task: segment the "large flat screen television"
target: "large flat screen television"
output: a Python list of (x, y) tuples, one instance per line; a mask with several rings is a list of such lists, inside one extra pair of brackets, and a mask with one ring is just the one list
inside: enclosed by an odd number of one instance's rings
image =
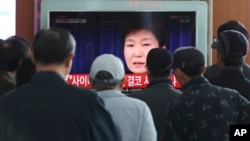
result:
[[(125, 56), (126, 39), (130, 30), (131, 29), (142, 28), (151, 31), (158, 41), (157, 46), (165, 47), (172, 52), (177, 48), (185, 46), (190, 46), (198, 48), (200, 50), (207, 56), (207, 5), (205, 2), (197, 1), (118, 1), (84, 1), (77, 0), (73, 1), (51, 0), (43, 0), (41, 6), (41, 28), (58, 27), (64, 28), (70, 31), (77, 41), (76, 52), (72, 69), (70, 74), (67, 78), (68, 82), (74, 85), (85, 87), (91, 87), (88, 81), (88, 75), (92, 61), (99, 55), (106, 53), (110, 53), (119, 57), (123, 60), (126, 71), (126, 77), (124, 87), (124, 92), (133, 91), (133, 89), (141, 88), (145, 88), (148, 83), (147, 77), (143, 70), (134, 70), (129, 67), (129, 60)], [(138, 40), (138, 45), (146, 46), (153, 43), (145, 41)], [(173, 75), (172, 76), (173, 84), (176, 88), (180, 88)], [(145, 66), (142, 60), (139, 65)], [(136, 40), (132, 43), (135, 47), (137, 40)], [(145, 31), (143, 35), (148, 34)]]

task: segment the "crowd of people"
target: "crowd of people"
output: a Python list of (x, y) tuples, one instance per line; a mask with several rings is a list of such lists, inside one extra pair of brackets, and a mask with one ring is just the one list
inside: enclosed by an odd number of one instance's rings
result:
[[(0, 40), (0, 141), (7, 141), (92, 141), (230, 141), (230, 125), (250, 124), (250, 74), (250, 68), (245, 61), (249, 46), (248, 41), (249, 37), (247, 28), (238, 21), (230, 20), (218, 27), (217, 36), (211, 47), (216, 50), (217, 62), (206, 68), (205, 55), (195, 47), (179, 47), (172, 53), (165, 47), (161, 46), (158, 38), (152, 36), (156, 43), (151, 46), (147, 53), (141, 70), (146, 71), (149, 81), (147, 88), (126, 95), (122, 93), (125, 75), (124, 64), (120, 58), (112, 54), (100, 54), (92, 63), (89, 74), (89, 80), (93, 89), (81, 88), (68, 84), (65, 79), (70, 72), (75, 52), (76, 42), (72, 34), (63, 28), (52, 28), (40, 30), (36, 35), (32, 44), (21, 36), (12, 36), (4, 40)], [(133, 31), (128, 31), (124, 39), (124, 50), (131, 50), (130, 46), (136, 46), (136, 41), (132, 40), (132, 36), (143, 35), (153, 35), (150, 30), (140, 29)], [(173, 88), (170, 76), (173, 72), (181, 86), (181, 90)]]

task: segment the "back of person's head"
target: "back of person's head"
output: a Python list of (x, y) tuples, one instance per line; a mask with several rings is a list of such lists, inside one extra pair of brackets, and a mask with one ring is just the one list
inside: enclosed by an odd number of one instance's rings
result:
[(30, 42), (24, 37), (20, 35), (14, 35), (7, 38), (8, 39), (16, 39), (22, 41), (25, 45), (29, 47), (30, 46)]
[(24, 58), (17, 69), (16, 74), (16, 87), (18, 87), (29, 82), (29, 81), (33, 76), (36, 72), (35, 66), (33, 64), (30, 58), (25, 58), (25, 60)]
[(230, 20), (220, 25), (217, 30), (217, 35), (218, 35), (223, 32), (227, 30), (235, 30), (240, 32), (244, 35), (245, 35), (246, 38), (249, 39), (249, 34), (248, 30), (241, 22), (234, 20)]
[(112, 89), (119, 85), (122, 85), (125, 74), (124, 65), (120, 58), (117, 57), (111, 54), (105, 54), (98, 56), (93, 62), (90, 69), (90, 81), (95, 90), (109, 89)]
[(205, 59), (203, 53), (197, 49), (193, 47), (180, 47), (175, 50), (173, 57), (174, 59), (173, 64), (173, 68), (178, 68), (184, 73), (188, 76), (193, 77), (199, 76), (203, 73), (205, 65)]
[(11, 72), (16, 71), (17, 68), (21, 60), (29, 56), (29, 49), (28, 45), (21, 41), (21, 40), (14, 38), (10, 38), (3, 41), (0, 46), (0, 60), (1, 68), (7, 71)]
[(150, 50), (147, 56), (146, 65), (147, 68), (150, 73), (154, 78), (159, 77), (168, 77), (170, 75), (172, 67), (173, 60), (173, 56), (172, 56), (171, 52), (164, 48), (154, 48)]
[(148, 12), (150, 13), (144, 12), (140, 13), (136, 12), (131, 18), (131, 16), (122, 23), (122, 34), (121, 32), (122, 38), (123, 44), (124, 44), (126, 36), (132, 33), (134, 33), (140, 30), (146, 29), (145, 30), (151, 31), (158, 41), (159, 43), (159, 47), (162, 47), (166, 45), (168, 37), (167, 36), (167, 24), (165, 21), (167, 20), (161, 20), (164, 18), (162, 14), (163, 13), (156, 13)]
[(221, 57), (223, 61), (225, 66), (240, 66), (244, 61), (244, 57), (247, 55), (248, 51), (248, 41), (246, 37), (241, 32), (234, 30), (226, 30), (219, 34), (217, 38), (212, 45), (212, 48), (216, 48), (218, 53)]
[(67, 58), (70, 53), (74, 53), (76, 43), (74, 37), (67, 30), (60, 28), (55, 27), (57, 28), (44, 29), (38, 32), (35, 37), (32, 50), (34, 61), (35, 59), (35, 64), (49, 65), (50, 64), (63, 64)]

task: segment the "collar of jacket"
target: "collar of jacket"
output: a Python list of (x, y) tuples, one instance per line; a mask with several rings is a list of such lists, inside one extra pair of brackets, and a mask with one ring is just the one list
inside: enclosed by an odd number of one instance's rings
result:
[(184, 92), (192, 89), (197, 89), (197, 88), (202, 86), (203, 85), (207, 85), (211, 83), (206, 79), (206, 78), (202, 76), (197, 76), (199, 77), (194, 78), (187, 83), (187, 84), (182, 87), (182, 91)]
[(147, 87), (162, 86), (167, 86), (172, 87), (172, 80), (169, 78), (154, 78), (154, 79), (150, 81)]

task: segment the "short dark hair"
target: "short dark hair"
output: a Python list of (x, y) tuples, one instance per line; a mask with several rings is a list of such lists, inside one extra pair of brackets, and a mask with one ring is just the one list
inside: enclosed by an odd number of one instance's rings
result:
[(48, 29), (44, 29), (38, 32), (35, 37), (33, 44), (33, 53), (35, 61), (44, 65), (53, 64), (60, 64), (64, 62), (70, 53), (74, 52), (75, 50), (75, 40), (73, 36), (67, 30), (60, 28), (56, 27)]
[(22, 41), (25, 45), (29, 47), (30, 46), (30, 42), (28, 41), (29, 40), (24, 37), (20, 35), (14, 35), (7, 38), (8, 39), (16, 39)]
[(240, 32), (244, 35), (245, 35), (246, 38), (249, 39), (249, 34), (248, 30), (243, 24), (238, 21), (234, 20), (230, 20), (220, 25), (217, 30), (217, 35), (218, 35), (223, 32), (227, 30), (235, 30)]
[[(119, 83), (120, 82), (110, 83), (103, 83), (102, 80), (109, 80), (113, 79), (113, 78), (112, 74), (106, 71), (100, 71), (96, 74), (95, 79), (92, 79), (92, 86), (97, 90), (112, 89), (116, 87)], [(96, 81), (99, 80), (101, 81)]]
[(146, 66), (148, 70), (153, 77), (168, 77), (172, 71), (171, 71), (172, 69), (173, 57), (171, 52), (164, 48), (154, 48), (150, 50), (147, 56), (146, 62)]
[(139, 30), (144, 29), (151, 31), (155, 36), (157, 40), (159, 43), (159, 47), (162, 47), (167, 44), (167, 26), (165, 20), (162, 20), (163, 18), (161, 14), (162, 13), (146, 12), (135, 12), (133, 15), (133, 17), (130, 17), (123, 22), (122, 27), (122, 34), (121, 32), (122, 38), (122, 42), (123, 46), (125, 42), (125, 37), (129, 34), (135, 32)]
[(20, 61), (25, 58), (28, 57), (29, 49), (28, 45), (21, 41), (15, 38), (11, 38), (3, 41), (0, 45), (0, 62), (1, 68), (7, 71), (9, 71), (11, 72), (16, 70), (19, 65)]

